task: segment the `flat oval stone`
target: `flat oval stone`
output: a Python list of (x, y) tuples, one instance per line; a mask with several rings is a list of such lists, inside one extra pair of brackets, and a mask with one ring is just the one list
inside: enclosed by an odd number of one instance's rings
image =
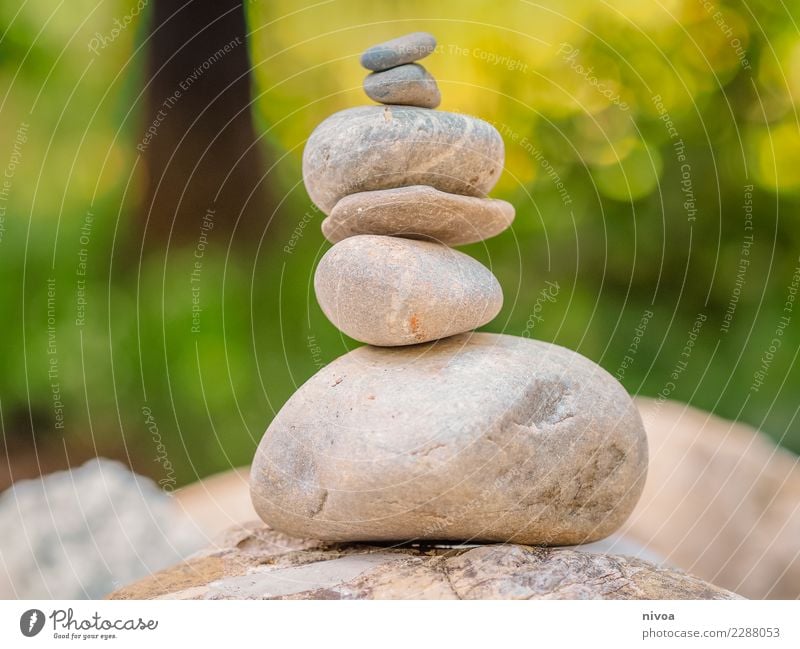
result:
[(354, 235), (363, 234), (395, 235), (409, 238), (433, 240), (448, 245), (461, 245), (477, 242), (494, 236), (508, 228), (514, 219), (515, 211), (513, 205), (502, 200), (471, 197), (443, 192), (429, 186), (417, 185), (413, 186), (351, 194), (338, 201), (329, 215), (322, 223), (322, 230), (326, 238), (333, 243)]
[(373, 46), (366, 50), (362, 55), (360, 60), (363, 67), (373, 71), (381, 71), (421, 59), (432, 53), (436, 46), (436, 38), (428, 32), (414, 32)]
[(413, 185), (429, 185), (446, 192), (483, 197), (494, 187), (503, 169), (504, 147), (501, 136), (493, 126), (478, 118), (466, 115), (406, 106), (364, 106), (341, 111), (322, 121), (310, 136), (303, 153), (303, 175), (306, 188), (313, 202), (327, 215), (341, 198), (352, 193)]
[(409, 541), (510, 542), (537, 545), (570, 545), (598, 540), (612, 533), (625, 521), (642, 493), (647, 467), (647, 442), (641, 418), (623, 387), (605, 370), (573, 351), (541, 341), (498, 334), (470, 333), (419, 346), (391, 349), (363, 346), (335, 360), (307, 381), (287, 402), (268, 428), (257, 450), (251, 474), (251, 494), (256, 512), (270, 527), (290, 535), (336, 541)]
[(354, 339), (374, 345), (386, 346), (409, 345), (429, 341), (467, 331), (487, 323), (496, 316), (503, 303), (502, 289), (493, 274), (476, 260), (462, 253), (437, 243), (373, 235), (360, 235), (348, 238), (333, 246), (322, 258), (317, 268), (314, 281), (317, 299), (323, 311), (333, 324)]
[(441, 103), (441, 96), (436, 81), (425, 68), (417, 64), (407, 64), (384, 71), (372, 73), (366, 77), (363, 84), (366, 94), (375, 101), (385, 104), (408, 105), (426, 108), (435, 108)]

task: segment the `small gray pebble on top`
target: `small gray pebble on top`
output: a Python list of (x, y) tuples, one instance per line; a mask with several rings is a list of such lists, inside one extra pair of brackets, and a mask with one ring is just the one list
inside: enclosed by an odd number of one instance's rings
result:
[(436, 46), (436, 40), (434, 36), (425, 32), (414, 32), (376, 45), (366, 50), (361, 57), (361, 65), (370, 71), (383, 71), (397, 66), (416, 61), (425, 57), (432, 53)]

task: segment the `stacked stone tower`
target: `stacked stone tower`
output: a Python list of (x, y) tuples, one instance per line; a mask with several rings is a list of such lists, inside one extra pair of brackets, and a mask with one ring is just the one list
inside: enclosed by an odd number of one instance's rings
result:
[(647, 447), (641, 420), (625, 390), (609, 374), (583, 356), (554, 345), (518, 337), (472, 332), (498, 315), (503, 299), (501, 287), (489, 269), (451, 246), (484, 240), (505, 230), (515, 218), (511, 204), (486, 197), (504, 169), (503, 138), (489, 123), (474, 117), (434, 110), (441, 100), (436, 80), (417, 62), (435, 50), (435, 38), (416, 32), (368, 49), (360, 61), (371, 72), (363, 83), (368, 96), (381, 104), (347, 109), (328, 118), (311, 134), (304, 153), (303, 174), (310, 197), (326, 215), (322, 230), (334, 245), (319, 262), (314, 281), (317, 298), (326, 316), (344, 333), (365, 344), (322, 369), (294, 394), (267, 430), (254, 459), (251, 482), (254, 506), (267, 524), (291, 535), (343, 541), (508, 541), (537, 544), (574, 544), (602, 538), (620, 526), (639, 498), (646, 473)]

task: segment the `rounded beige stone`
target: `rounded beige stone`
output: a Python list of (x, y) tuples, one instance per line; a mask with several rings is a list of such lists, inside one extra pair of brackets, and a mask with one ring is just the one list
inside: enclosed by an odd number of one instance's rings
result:
[(494, 187), (502, 171), (504, 162), (504, 146), (501, 136), (492, 125), (476, 117), (417, 107), (416, 106), (364, 106), (341, 111), (327, 118), (311, 133), (303, 154), (303, 175), (306, 188), (313, 202), (327, 215), (341, 198), (352, 193), (413, 185), (429, 185), (446, 192), (483, 197)]
[(627, 518), (642, 493), (647, 467), (647, 442), (641, 418), (623, 387), (603, 369), (573, 351), (540, 341), (497, 334), (473, 333), (397, 350), (363, 346), (337, 359), (317, 373), (291, 397), (269, 426), (258, 448), (251, 471), (251, 494), (256, 512), (270, 527), (291, 535), (337, 541), (383, 541), (434, 540), (507, 542), (543, 545), (569, 545), (594, 541), (613, 533)]
[(484, 240), (499, 234), (510, 226), (515, 216), (514, 207), (508, 202), (496, 199), (470, 197), (440, 191), (432, 187), (418, 185), (414, 186), (350, 194), (338, 201), (328, 217), (322, 222), (322, 231), (326, 238), (333, 243), (358, 234), (374, 234), (433, 240), (448, 245), (463, 245)]
[(375, 235), (360, 235), (345, 239), (332, 247), (322, 258), (317, 268), (314, 281), (316, 296), (323, 311), (330, 321), (347, 335), (359, 341), (381, 346), (408, 345), (425, 342), (467, 331), (486, 324), (496, 316), (502, 306), (503, 298), (501, 287), (492, 273), (475, 259), (438, 243)]

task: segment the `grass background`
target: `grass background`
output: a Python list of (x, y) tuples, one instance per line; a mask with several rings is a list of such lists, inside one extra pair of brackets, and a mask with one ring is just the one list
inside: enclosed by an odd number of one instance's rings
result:
[[(252, 111), (269, 164), (264, 181), (280, 199), (251, 243), (233, 248), (212, 233), (202, 259), (200, 332), (192, 332), (191, 272), (197, 243), (170, 245), (144, 255), (135, 225), (148, 173), (135, 149), (147, 125), (142, 111), (148, 7), (96, 55), (86, 48), (95, 33), (107, 34), (135, 4), (119, 0), (54, 4), (35, 0), (0, 7), (0, 142), (6, 190), (0, 201), (0, 310), (5, 317), (0, 344), (0, 410), (6, 453), (18, 476), (100, 453), (121, 458), (170, 487), (249, 461), (263, 431), (282, 403), (321, 366), (353, 347), (321, 314), (310, 287), (315, 263), (328, 246), (318, 229), (320, 221), (301, 184), (301, 147), (315, 125), (336, 110), (365, 103), (358, 54), (377, 41), (420, 28), (436, 34), (441, 47), (424, 63), (439, 81), (445, 110), (469, 112), (497, 125), (507, 144), (506, 170), (493, 195), (511, 201), (518, 210), (513, 228), (499, 237), (463, 249), (491, 267), (505, 289), (506, 306), (486, 330), (531, 336), (574, 348), (620, 377), (631, 394), (668, 397), (759, 427), (787, 448), (800, 452), (800, 432), (796, 423), (800, 312), (785, 307), (799, 262), (800, 131), (796, 114), (800, 90), (799, 2), (574, 2), (401, 2), (246, 2), (253, 81)], [(780, 339), (760, 386), (753, 383), (776, 339)], [(76, 324), (79, 292), (85, 289), (86, 323)], [(540, 298), (549, 281), (560, 287), (553, 301)], [(87, 214), (94, 216), (88, 238), (81, 240)], [(734, 303), (729, 329), (722, 324)], [(79, 274), (84, 249), (86, 277)]]

